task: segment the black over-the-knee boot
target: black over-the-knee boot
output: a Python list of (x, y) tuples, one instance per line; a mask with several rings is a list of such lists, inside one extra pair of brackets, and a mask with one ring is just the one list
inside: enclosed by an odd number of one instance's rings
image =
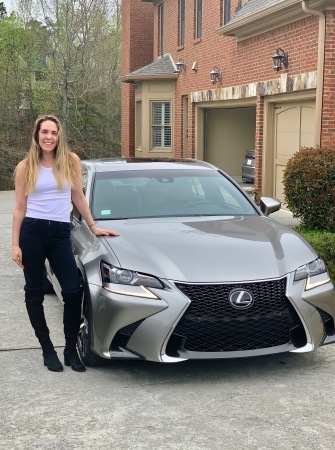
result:
[(64, 317), (63, 321), (64, 325), (65, 342), (64, 357), (64, 362), (66, 366), (70, 366), (75, 371), (82, 372), (87, 369), (78, 356), (76, 345), (77, 341), (77, 336), (79, 332), (81, 321), (82, 295), (82, 291), (81, 289), (77, 291), (62, 291), (62, 295), (64, 303)]
[(51, 340), (49, 329), (46, 322), (43, 305), (44, 297), (44, 288), (32, 289), (25, 287), (25, 299), (26, 307), (31, 324), (40, 343), (43, 353), (44, 365), (48, 367), (49, 370), (57, 372), (62, 371), (63, 367), (58, 357)]

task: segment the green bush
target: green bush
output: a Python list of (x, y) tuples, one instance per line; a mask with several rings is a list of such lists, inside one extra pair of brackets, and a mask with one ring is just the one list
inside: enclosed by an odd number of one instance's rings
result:
[(313, 148), (303, 147), (289, 160), (285, 170), (283, 179), (285, 200), (289, 209), (295, 217), (299, 218), (304, 226), (310, 229), (335, 231), (335, 148)]
[(335, 236), (333, 232), (327, 231), (322, 231), (310, 230), (302, 226), (298, 226), (293, 229), (300, 234), (316, 251), (326, 264), (332, 280), (335, 284)]

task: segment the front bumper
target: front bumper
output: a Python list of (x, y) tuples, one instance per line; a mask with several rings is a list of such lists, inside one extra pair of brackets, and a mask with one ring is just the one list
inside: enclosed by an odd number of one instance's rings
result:
[[(89, 285), (91, 299), (92, 349), (100, 356), (106, 358), (138, 358), (160, 362), (175, 362), (192, 359), (238, 358), (285, 352), (307, 352), (329, 343), (335, 342), (335, 296), (333, 283), (329, 282), (308, 291), (305, 290), (305, 279), (294, 283), (292, 274), (280, 280), (268, 280), (274, 283), (285, 282), (284, 293), (286, 305), (284, 311), (276, 306), (256, 311), (249, 316), (237, 313), (230, 320), (224, 313), (220, 314), (221, 297), (214, 299), (210, 293), (205, 298), (215, 305), (215, 314), (204, 308), (198, 313), (190, 313), (196, 300), (182, 292), (173, 281), (166, 281), (166, 290), (153, 290), (160, 299), (147, 299), (113, 293), (100, 286)], [(182, 325), (186, 318), (191, 325), (191, 331), (195, 337), (192, 344), (191, 336), (185, 336), (190, 328)], [(229, 328), (234, 330), (238, 324), (238, 330), (233, 338), (224, 330)], [(267, 297), (275, 294), (264, 294), (261, 301), (267, 303)], [(290, 318), (290, 325), (285, 324), (286, 316)], [(272, 333), (273, 337), (266, 340), (267, 333)], [(254, 320), (254, 325), (249, 325), (250, 320)], [(238, 283), (239, 288), (246, 283)], [(213, 325), (214, 330), (208, 330)], [(279, 323), (277, 317), (281, 315)]]

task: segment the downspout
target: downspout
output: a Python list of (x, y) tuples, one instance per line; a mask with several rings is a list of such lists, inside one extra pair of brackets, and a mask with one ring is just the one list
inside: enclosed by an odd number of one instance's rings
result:
[(316, 103), (315, 133), (314, 143), (316, 147), (321, 145), (322, 114), (323, 93), (324, 77), (324, 71), (325, 49), (325, 37), (326, 23), (325, 16), (323, 12), (312, 9), (308, 6), (308, 0), (302, 0), (302, 8), (305, 13), (313, 15), (319, 17), (319, 28), (318, 51), (317, 74)]

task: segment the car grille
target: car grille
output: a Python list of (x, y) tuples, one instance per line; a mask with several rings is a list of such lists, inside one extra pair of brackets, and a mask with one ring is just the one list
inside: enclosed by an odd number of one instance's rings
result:
[[(176, 283), (177, 288), (181, 290), (191, 301), (190, 305), (177, 325), (172, 336), (171, 345), (167, 347), (167, 351), (174, 353), (173, 347), (179, 338), (183, 345), (183, 350), (201, 352), (218, 352), (241, 351), (266, 348), (287, 344), (291, 342), (298, 346), (304, 345), (306, 341), (305, 333), (298, 315), (292, 305), (285, 296), (286, 278), (284, 279), (253, 283), (214, 285), (196, 285)], [(228, 300), (229, 293), (236, 288), (247, 290), (253, 294), (254, 302), (249, 309), (235, 309)]]

